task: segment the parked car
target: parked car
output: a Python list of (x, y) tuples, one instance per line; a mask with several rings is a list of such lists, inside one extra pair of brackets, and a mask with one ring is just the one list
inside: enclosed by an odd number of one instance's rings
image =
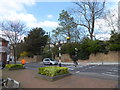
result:
[(51, 58), (44, 58), (43, 60), (43, 64), (56, 65), (58, 64), (58, 61)]

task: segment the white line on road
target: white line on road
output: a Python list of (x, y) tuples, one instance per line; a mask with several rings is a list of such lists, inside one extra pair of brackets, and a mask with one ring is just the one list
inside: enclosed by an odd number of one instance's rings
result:
[(120, 76), (116, 75), (112, 75), (104, 73), (101, 74), (106, 75), (116, 77), (120, 77)]
[(85, 70), (88, 69), (93, 68), (99, 65), (96, 65), (92, 66), (90, 68), (90, 66), (86, 68), (84, 68)]
[(118, 72), (118, 68), (117, 70), (115, 69), (110, 70), (108, 71), (114, 71)]
[(113, 73), (109, 71), (105, 73), (112, 74), (110, 73)]
[(72, 68), (67, 68), (70, 70), (75, 70)]
[(77, 73), (81, 72), (79, 71), (75, 72)]

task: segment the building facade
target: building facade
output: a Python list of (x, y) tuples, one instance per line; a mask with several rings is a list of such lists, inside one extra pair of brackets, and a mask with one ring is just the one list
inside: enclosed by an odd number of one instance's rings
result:
[(0, 37), (0, 62), (5, 62), (5, 64), (7, 59), (7, 55), (9, 52), (8, 44), (9, 42), (8, 41)]

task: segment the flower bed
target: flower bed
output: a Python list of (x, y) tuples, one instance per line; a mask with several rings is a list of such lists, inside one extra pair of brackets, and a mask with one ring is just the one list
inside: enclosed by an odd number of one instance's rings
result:
[(21, 64), (6, 64), (6, 68), (10, 70), (13, 70), (24, 69), (24, 66)]
[(70, 74), (67, 67), (59, 67), (55, 66), (52, 66), (48, 67), (44, 67), (38, 68), (39, 72), (38, 73), (40, 77), (44, 79), (49, 80), (51, 81), (52, 79), (52, 81), (57, 79), (63, 77), (70, 75)]

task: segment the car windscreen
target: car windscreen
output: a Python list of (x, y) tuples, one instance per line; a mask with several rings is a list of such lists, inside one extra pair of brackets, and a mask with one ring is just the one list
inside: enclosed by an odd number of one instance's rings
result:
[(55, 61), (55, 60), (50, 58), (51, 61)]
[(45, 59), (45, 61), (49, 61), (49, 59)]

